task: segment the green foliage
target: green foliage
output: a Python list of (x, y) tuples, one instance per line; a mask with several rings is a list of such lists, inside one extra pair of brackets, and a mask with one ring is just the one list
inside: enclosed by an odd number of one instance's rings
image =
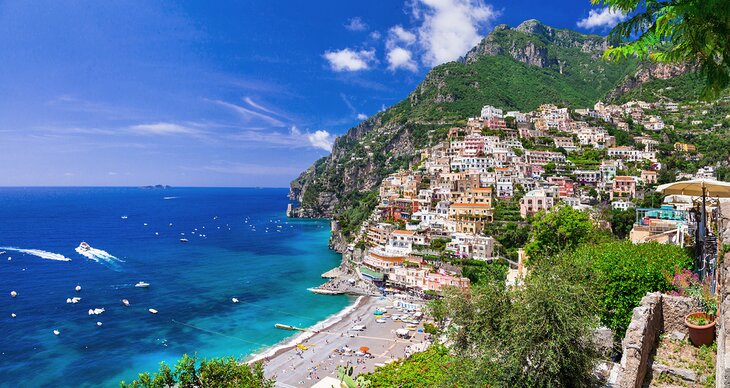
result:
[(439, 330), (438, 331), (438, 327), (432, 324), (427, 322), (428, 323), (424, 323), (424, 332), (431, 335), (437, 335)]
[(378, 191), (373, 191), (366, 193), (355, 192), (351, 193), (345, 197), (347, 202), (355, 205), (345, 208), (340, 214), (338, 219), (344, 238), (352, 238), (354, 233), (358, 231), (362, 222), (368, 218), (377, 204), (379, 199), (379, 195)]
[(493, 282), (504, 284), (509, 266), (503, 261), (487, 263), (482, 261), (477, 261), (473, 264), (463, 266), (462, 276), (469, 278), (472, 286)]
[(584, 212), (574, 209), (569, 206), (557, 206), (547, 212), (543, 211), (536, 214), (533, 221), (530, 236), (530, 240), (525, 246), (525, 251), (528, 257), (530, 265), (539, 265), (540, 262), (564, 251), (573, 249), (588, 240), (595, 229), (588, 215)]
[(499, 244), (497, 251), (501, 254), (512, 260), (516, 260), (517, 256), (517, 250), (525, 245), (529, 239), (531, 227), (530, 223), (511, 222), (493, 223), (487, 224), (484, 231), (487, 235), (492, 236)]
[(274, 387), (274, 380), (264, 378), (263, 364), (257, 363), (250, 366), (232, 357), (226, 358), (215, 358), (207, 360), (202, 359), (196, 368), (197, 358), (185, 355), (175, 364), (174, 373), (167, 364), (162, 363), (157, 373), (151, 375), (147, 372), (140, 374), (138, 379), (130, 383), (120, 382), (120, 388), (136, 388), (140, 387), (151, 388), (162, 388), (176, 386), (182, 388), (205, 387), (233, 387), (237, 388)]
[(677, 246), (654, 243), (634, 244), (628, 241), (591, 245), (585, 245), (576, 250), (568, 259), (576, 272), (584, 276), (583, 281), (592, 286), (601, 306), (600, 318), (604, 324), (614, 330), (617, 336), (622, 337), (631, 319), (632, 311), (639, 303), (642, 297), (648, 292), (667, 291), (672, 288), (669, 275), (674, 274), (675, 268), (689, 268), (692, 264), (691, 256), (684, 250)]
[(432, 387), (441, 385), (447, 378), (449, 374), (456, 372), (451, 369), (453, 359), (447, 348), (441, 345), (434, 345), (425, 351), (416, 353), (404, 360), (397, 361), (378, 368), (372, 372), (361, 376), (370, 381), (372, 387), (394, 387), (409, 388)]
[(450, 240), (450, 239), (441, 238), (437, 238), (430, 241), (429, 247), (433, 250), (440, 252), (442, 252), (445, 250), (446, 246)]
[(730, 4), (725, 0), (704, 0), (700, 2), (693, 0), (676, 0), (669, 2), (663, 2), (636, 0), (592, 0), (592, 4), (600, 4), (629, 15), (628, 19), (616, 25), (610, 33), (610, 38), (620, 44), (615, 47), (611, 47), (605, 51), (604, 58), (614, 61), (635, 57), (646, 58), (665, 63), (697, 63), (698, 70), (706, 78), (702, 96), (708, 99), (715, 98), (730, 85), (730, 42), (727, 38), (730, 27)]
[(454, 292), (445, 294), (445, 302), (455, 329), (449, 331), (456, 358), (456, 369), (462, 372), (453, 374), (445, 386), (514, 386), (521, 387), (544, 386), (560, 386), (573, 387), (590, 386), (591, 372), (596, 356), (589, 338), (592, 330), (597, 324), (595, 317), (597, 310), (585, 286), (572, 281), (565, 271), (558, 269), (551, 271), (534, 271), (526, 278), (524, 287), (508, 290), (502, 285), (494, 284), (473, 288), (467, 293)]
[(610, 211), (610, 221), (613, 233), (617, 238), (622, 239), (626, 238), (629, 234), (632, 228), (635, 221), (636, 215), (636, 210), (632, 209), (622, 210), (614, 209)]

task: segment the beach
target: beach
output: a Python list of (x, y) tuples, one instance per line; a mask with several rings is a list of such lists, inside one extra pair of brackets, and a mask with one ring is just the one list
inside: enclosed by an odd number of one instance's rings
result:
[[(285, 344), (275, 347), (256, 357), (252, 361), (264, 360), (266, 376), (277, 380), (276, 387), (310, 387), (326, 376), (336, 377), (338, 366), (352, 365), (355, 371), (352, 376), (373, 371), (376, 367), (406, 356), (412, 352), (425, 349), (426, 336), (423, 332), (411, 331), (412, 338), (397, 338), (395, 331), (408, 327), (406, 323), (385, 318), (385, 323), (376, 322), (377, 317), (372, 313), (377, 309), (387, 309), (389, 313), (400, 313), (393, 309), (393, 300), (382, 297), (360, 296), (355, 303), (331, 318), (311, 328), (312, 332), (303, 332)], [(354, 354), (362, 347), (367, 347), (371, 357)], [(360, 331), (350, 330), (359, 324), (366, 327)], [(347, 348), (353, 351), (341, 354), (337, 351)], [(296, 344), (303, 344), (308, 350), (301, 350)], [(422, 331), (423, 325), (419, 323), (416, 328)]]

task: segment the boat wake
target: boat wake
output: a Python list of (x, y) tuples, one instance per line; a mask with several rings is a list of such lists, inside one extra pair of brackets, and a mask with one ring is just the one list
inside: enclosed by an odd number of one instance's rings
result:
[(26, 254), (36, 256), (45, 259), (49, 260), (62, 261), (71, 261), (71, 259), (66, 257), (61, 254), (45, 251), (37, 249), (24, 249), (12, 247), (0, 247), (0, 250), (13, 251)]
[(116, 263), (123, 262), (125, 261), (114, 256), (103, 250), (98, 249), (90, 247), (86, 249), (80, 246), (75, 249), (76, 252), (85, 257), (96, 262), (104, 261), (108, 263)]

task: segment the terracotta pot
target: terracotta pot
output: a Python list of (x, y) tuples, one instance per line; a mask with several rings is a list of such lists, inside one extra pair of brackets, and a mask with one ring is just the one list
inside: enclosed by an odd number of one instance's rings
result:
[[(692, 344), (698, 347), (705, 345), (711, 345), (715, 337), (715, 326), (716, 324), (715, 317), (703, 312), (695, 312), (685, 316), (685, 323), (689, 330), (689, 336)], [(700, 326), (690, 323), (689, 318), (692, 317), (702, 317), (712, 321), (709, 324)]]

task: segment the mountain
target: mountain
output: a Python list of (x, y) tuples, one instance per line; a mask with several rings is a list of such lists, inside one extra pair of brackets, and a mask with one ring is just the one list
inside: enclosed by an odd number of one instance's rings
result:
[(530, 111), (547, 102), (576, 107), (588, 107), (610, 95), (614, 99), (635, 90), (638, 85), (653, 81), (657, 73), (644, 74), (637, 60), (615, 64), (602, 61), (601, 54), (608, 45), (607, 37), (554, 28), (529, 19), (513, 29), (506, 25), (498, 26), (458, 61), (447, 63), (433, 68), (419, 85), (404, 100), (364, 121), (336, 140), (330, 155), (317, 161), (291, 183), (290, 198), (301, 202), (291, 215), (301, 217), (336, 217), (340, 222), (344, 236), (352, 232), (369, 214), (377, 199), (376, 191), (382, 179), (388, 174), (410, 166), (416, 160), (415, 151), (444, 139), (449, 126), (462, 126), (467, 118), (478, 115), (483, 105), (491, 105), (508, 110)]

